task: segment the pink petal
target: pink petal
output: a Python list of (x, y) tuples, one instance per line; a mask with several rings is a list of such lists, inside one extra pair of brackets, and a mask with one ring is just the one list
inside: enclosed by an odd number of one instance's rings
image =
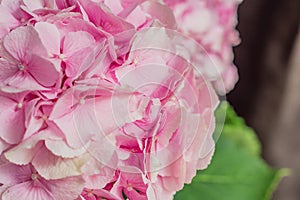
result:
[(24, 116), (24, 110), (22, 109), (17, 109), (18, 103), (6, 97), (2, 96), (0, 96), (0, 111), (1, 109), (0, 116), (0, 123), (1, 121), (0, 128), (0, 137), (5, 141), (8, 143), (12, 144), (16, 144), (20, 142), (21, 141), (25, 131)]
[(33, 181), (28, 181), (27, 182), (21, 183), (13, 186), (6, 190), (2, 195), (2, 200), (12, 200), (16, 199), (23, 200), (39, 200), (44, 199), (51, 200), (55, 200), (55, 199), (49, 191), (46, 190), (48, 189), (41, 187), (36, 187)]
[(59, 98), (54, 106), (49, 118), (52, 120), (54, 120), (60, 118), (69, 113), (73, 111), (74, 107), (75, 104), (77, 103), (73, 93), (73, 90), (69, 90), (68, 92), (65, 92), (65, 94)]
[(99, 133), (100, 133), (100, 129), (97, 123), (96, 118), (94, 115), (94, 109), (92, 101), (91, 103), (86, 102), (85, 105), (79, 105), (73, 112), (66, 115), (58, 119), (53, 120), (63, 132), (65, 134), (67, 142), (72, 148), (80, 148), (86, 145), (87, 142), (90, 141), (93, 136)]
[(20, 21), (26, 20), (30, 18), (31, 16), (27, 13), (21, 8), (21, 5), (23, 5), (23, 1), (21, 0), (2, 0), (1, 4), (8, 9), (10, 13), (12, 13), (13, 16)]
[(10, 30), (5, 26), (2, 24), (0, 24), (0, 38), (2, 38), (9, 33)]
[(38, 34), (32, 26), (28, 26), (24, 27), (20, 27), (14, 30), (7, 35), (4, 39), (4, 46), (9, 53), (15, 58), (21, 61), (26, 62), (30, 59), (30, 54), (35, 53), (35, 54), (43, 56), (43, 55), (47, 55), (46, 51), (40, 39), (39, 38)]
[(0, 139), (0, 154), (1, 154), (8, 148), (9, 148), (10, 145), (4, 141), (5, 140)]
[(126, 20), (127, 21), (131, 23), (138, 29), (149, 26), (153, 22), (150, 15), (143, 10), (141, 6), (143, 4), (142, 1), (140, 3), (136, 2), (134, 2), (130, 5), (126, 6), (123, 11), (119, 14), (119, 16), (125, 18)]
[(35, 80), (43, 86), (48, 87), (53, 86), (57, 81), (59, 77), (59, 73), (56, 69), (54, 65), (49, 61), (37, 55), (32, 55), (30, 62), (28, 64), (28, 70), (30, 73), (35, 79)]
[(24, 138), (22, 139), (26, 139), (28, 138), (37, 132), (41, 129), (44, 123), (44, 120), (41, 118), (37, 119), (33, 116), (31, 116), (29, 120), (30, 120), (26, 128), (25, 135), (24, 133)]
[(15, 58), (8, 52), (4, 46), (3, 42), (1, 42), (0, 45), (0, 54), (3, 59), (12, 64), (15, 64), (16, 69), (17, 67), (17, 65), (21, 62)]
[(69, 56), (82, 49), (84, 49), (88, 47), (94, 46), (95, 42), (95, 40), (93, 36), (87, 32), (82, 31), (78, 31), (76, 32), (71, 32), (66, 35), (64, 40), (63, 47), (63, 53), (67, 56)]
[(2, 91), (12, 93), (25, 91), (42, 90), (47, 90), (43, 86), (36, 82), (36, 81), (30, 74), (21, 72), (18, 72), (18, 73), (11, 77), (7, 80), (7, 86), (2, 87)]
[(90, 21), (94, 23), (95, 25), (100, 27), (104, 30), (112, 34), (115, 34), (134, 29), (134, 26), (128, 23), (121, 18), (118, 17), (114, 15), (110, 12), (108, 10), (104, 5), (100, 4), (96, 4), (96, 3), (89, 0), (79, 0), (79, 1), (83, 8), (86, 12), (88, 16)]
[(67, 20), (60, 20), (59, 18), (55, 24), (60, 31), (61, 31), (62, 35), (66, 35), (71, 32), (75, 32), (82, 31), (86, 32), (90, 34), (94, 37), (97, 42), (101, 42), (105, 40), (107, 35), (108, 34), (98, 28), (92, 23), (79, 18), (70, 18)]
[(1, 85), (7, 82), (6, 81), (6, 80), (14, 75), (18, 72), (18, 68), (16, 64), (15, 63), (11, 63), (6, 60), (5, 60), (2, 58), (0, 58), (0, 71), (1, 69), (0, 78), (0, 85)]
[(10, 163), (6, 163), (8, 164), (1, 165), (0, 168), (0, 184), (9, 185), (7, 186), (11, 185), (21, 183), (25, 181), (30, 180), (31, 176), (31, 170), (29, 166), (29, 165), (24, 166), (20, 166)]
[(19, 166), (11, 164), (8, 164), (0, 166), (0, 183), (4, 183), (8, 188), (2, 195), (1, 199), (10, 200), (20, 199), (21, 200), (49, 200), (68, 199), (72, 200), (77, 198), (82, 190), (84, 186), (84, 180), (80, 177), (71, 177), (63, 179), (53, 180), (46, 180), (39, 176), (34, 181), (32, 178), (33, 170), (30, 165), (23, 166)]
[(56, 4), (59, 9), (64, 9), (69, 7), (75, 4), (75, 0), (55, 0)]
[(65, 72), (68, 77), (78, 77), (83, 72), (90, 67), (94, 60), (94, 53), (92, 48), (87, 48), (80, 50), (70, 56), (66, 62), (67, 64), (66, 72)]

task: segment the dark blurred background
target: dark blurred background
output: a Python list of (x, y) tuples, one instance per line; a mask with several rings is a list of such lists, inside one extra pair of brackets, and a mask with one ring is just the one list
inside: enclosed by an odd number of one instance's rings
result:
[(239, 10), (239, 21), (238, 30), (240, 31), (242, 42), (239, 46), (235, 48), (235, 62), (239, 69), (240, 79), (235, 89), (228, 96), (229, 101), (232, 103), (239, 115), (244, 117), (247, 124), (255, 129), (263, 145), (263, 156), (267, 162), (275, 167), (281, 167), (290, 168), (292, 172), (291, 176), (283, 180), (274, 195), (273, 200), (300, 200), (300, 34), (299, 30), (300, 18), (300, 0), (244, 0)]

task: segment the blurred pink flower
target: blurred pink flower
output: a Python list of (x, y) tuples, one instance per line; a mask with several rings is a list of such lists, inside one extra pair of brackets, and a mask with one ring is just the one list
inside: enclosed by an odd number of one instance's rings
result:
[[(217, 91), (223, 95), (232, 90), (238, 79), (238, 76), (236, 68), (233, 63), (233, 55), (232, 46), (239, 44), (238, 32), (234, 29), (237, 23), (236, 14), (238, 5), (242, 0), (229, 0), (231, 1), (221, 0), (164, 0), (173, 10), (178, 25), (179, 31), (197, 41), (202, 48), (207, 52), (209, 57), (206, 60), (208, 70), (211, 73), (207, 73), (208, 79), (213, 81)], [(194, 56), (201, 54), (201, 49), (194, 52)]]

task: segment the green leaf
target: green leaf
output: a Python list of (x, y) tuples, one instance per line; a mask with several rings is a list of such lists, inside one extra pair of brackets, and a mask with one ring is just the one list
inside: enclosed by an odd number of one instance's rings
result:
[[(288, 171), (284, 169), (280, 170), (276, 170), (268, 166), (260, 157), (261, 147), (254, 131), (250, 128), (246, 126), (244, 120), (236, 115), (233, 109), (225, 102), (220, 105), (220, 106), (216, 112), (217, 120), (217, 125), (216, 132), (222, 128), (222, 133), (217, 141), (215, 154), (210, 165), (206, 170), (198, 171), (197, 175), (193, 180), (191, 184), (185, 186), (183, 190), (178, 192), (175, 196), (175, 200), (269, 200), (273, 192), (281, 178), (287, 175)], [(226, 111), (226, 117), (224, 120), (224, 114)], [(221, 125), (225, 120), (225, 126)], [(214, 138), (217, 139), (218, 135)]]

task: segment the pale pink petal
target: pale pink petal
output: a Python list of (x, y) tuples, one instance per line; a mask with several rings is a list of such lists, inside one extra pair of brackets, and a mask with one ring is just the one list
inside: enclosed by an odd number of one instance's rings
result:
[(142, 9), (152, 17), (155, 19), (157, 19), (162, 23), (164, 27), (169, 28), (171, 29), (176, 27), (176, 23), (175, 18), (171, 9), (165, 5), (162, 4), (154, 1), (146, 1), (145, 3), (141, 4)]
[(76, 199), (80, 194), (83, 189), (84, 185), (84, 181), (81, 176), (77, 176), (75, 177), (68, 177), (63, 179), (53, 180), (47, 181), (47, 186), (52, 193), (54, 197), (55, 200), (65, 199), (67, 200), (71, 199), (70, 200)]
[(70, 148), (66, 143), (65, 141), (61, 140), (53, 140), (47, 139), (45, 142), (45, 144), (48, 150), (50, 150), (54, 155), (59, 156), (65, 158), (72, 158), (77, 157), (81, 155), (87, 151), (88, 145), (85, 146), (81, 148), (77, 149)]
[[(94, 174), (90, 175), (85, 175), (84, 179), (85, 179), (86, 182), (85, 187), (92, 188), (104, 188), (107, 184), (107, 183), (111, 182), (114, 176), (115, 172), (116, 171), (108, 167), (102, 166), (98, 172), (98, 168), (94, 169)], [(95, 173), (96, 172), (98, 173)]]
[(36, 29), (43, 44), (46, 48), (48, 52), (55, 55), (59, 55), (60, 51), (60, 34), (58, 30), (55, 25), (45, 22), (39, 22), (35, 24), (35, 29)]
[(35, 9), (40, 9), (44, 7), (44, 1), (42, 0), (37, 0), (33, 1), (29, 0), (23, 0), (23, 1), (25, 5), (26, 6), (32, 11), (37, 10)]
[(4, 153), (5, 157), (11, 162), (16, 164), (23, 165), (30, 163), (34, 157), (37, 152), (41, 149), (43, 144), (42, 141), (50, 137), (49, 132), (44, 131), (34, 135), (21, 143), (13, 148)]
[(5, 26), (2, 24), (0, 24), (0, 38), (3, 38), (8, 32), (9, 34), (9, 29)]
[(16, 27), (20, 25), (19, 21), (13, 17), (13, 15), (2, 5), (0, 5), (0, 24), (5, 26), (8, 30), (12, 30), (11, 29)]
[[(99, 98), (95, 99), (95, 106), (94, 104), (95, 113), (97, 117), (98, 124), (100, 125), (101, 130), (102, 131), (98, 134), (107, 135), (115, 130), (120, 128), (126, 124), (132, 122), (136, 120), (141, 119), (141, 116), (136, 112), (130, 112), (130, 107), (137, 107), (139, 106), (135, 104), (131, 104), (130, 99), (131, 101), (133, 97), (130, 93), (126, 94), (117, 94), (117, 93), (113, 96), (111, 96)], [(140, 102), (135, 102), (138, 103)]]
[(38, 152), (35, 156), (32, 162), (32, 164), (41, 176), (47, 179), (48, 180), (65, 178), (66, 177), (76, 176), (81, 175), (81, 168), (86, 161), (87, 161), (89, 157), (85, 156), (80, 157), (72, 159), (67, 159), (60, 157), (56, 156), (53, 154), (44, 146)]
[(122, 3), (121, 5), (122, 0), (104, 0), (104, 4), (109, 7), (112, 12), (116, 15), (118, 15), (123, 9)]
[(120, 83), (123, 87), (127, 87), (131, 89), (133, 91), (137, 91), (149, 96), (151, 96), (158, 88), (163, 86), (168, 87), (168, 85), (164, 85), (164, 83), (169, 77), (171, 73), (172, 73), (170, 68), (169, 67), (160, 65), (155, 63), (155, 64), (151, 63), (153, 64), (147, 64), (141, 65), (137, 67), (128, 66), (121, 68), (116, 71), (116, 75)]
[(84, 166), (83, 170), (87, 175), (90, 174), (95, 174), (93, 170), (92, 169), (93, 166), (99, 167), (107, 166), (112, 168), (115, 169), (117, 165), (116, 148), (114, 140), (114, 138), (112, 137), (106, 136), (108, 137), (102, 137), (100, 136), (93, 141), (92, 141), (87, 151), (92, 157), (93, 159), (91, 165), (87, 163), (87, 166)]
[[(214, 148), (211, 148), (211, 150), (206, 156), (201, 158), (201, 159), (198, 160), (197, 167), (198, 170), (203, 170), (207, 168), (211, 162), (212, 158), (214, 154), (215, 150)], [(212, 146), (214, 145), (213, 143)], [(192, 176), (191, 178), (193, 178)]]
[(5, 152), (5, 157), (11, 162), (17, 164), (22, 165), (30, 163), (36, 154), (41, 148), (42, 146), (42, 142), (40, 142), (33, 146), (23, 146), (26, 145), (32, 145), (27, 143), (20, 144), (22, 145), (9, 150), (10, 151)]
[(92, 139), (93, 135), (99, 134), (101, 129), (99, 127), (97, 123), (93, 107), (93, 100), (91, 100), (92, 102), (90, 103), (86, 102), (85, 105), (78, 105), (78, 106), (73, 112), (66, 115), (58, 119), (54, 119), (54, 121), (57, 125), (63, 132), (65, 134), (68, 145), (69, 145), (73, 148), (80, 148), (86, 145), (88, 141)]

